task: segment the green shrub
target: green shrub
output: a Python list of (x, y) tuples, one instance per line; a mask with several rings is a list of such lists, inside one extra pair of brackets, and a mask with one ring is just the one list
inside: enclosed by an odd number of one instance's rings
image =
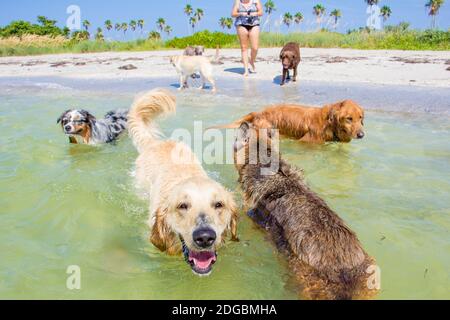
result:
[(180, 38), (176, 37), (166, 42), (166, 47), (173, 48), (183, 49), (190, 45), (201, 45), (207, 48), (225, 47), (229, 47), (233, 45), (237, 45), (237, 36), (220, 32), (210, 32), (207, 30), (198, 32), (191, 36)]
[(17, 21), (13, 21), (9, 24), (2, 28), (0, 28), (0, 37), (4, 38), (16, 36), (20, 37), (24, 35), (36, 35), (59, 36), (63, 36), (67, 37), (70, 32), (68, 28), (57, 28), (55, 20), (50, 20), (43, 16), (38, 16), (37, 21), (38, 19), (39, 24), (32, 24), (29, 22), (21, 20)]

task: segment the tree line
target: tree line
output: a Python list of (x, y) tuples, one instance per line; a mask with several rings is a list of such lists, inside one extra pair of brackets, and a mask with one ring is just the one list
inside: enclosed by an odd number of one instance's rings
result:
[[(71, 34), (67, 27), (62, 28), (56, 27), (56, 20), (51, 20), (44, 16), (38, 16), (36, 25), (25, 21), (14, 21), (0, 30), (0, 36), (4, 37), (15, 36), (21, 36), (25, 34), (29, 34), (70, 37), (77, 40), (87, 40), (91, 38), (91, 22), (85, 19), (82, 23), (82, 30), (75, 31)], [(93, 37), (98, 41), (102, 41), (105, 39), (104, 30), (108, 32), (114, 30), (117, 32), (123, 32), (123, 37), (126, 37), (127, 32), (140, 32), (140, 38), (144, 38), (144, 33), (145, 19), (132, 20), (128, 22), (118, 22), (114, 23), (109, 19), (104, 22), (103, 27), (97, 27)], [(331, 20), (336, 31), (340, 19), (344, 16), (342, 12), (339, 8), (334, 8), (327, 14), (327, 9), (320, 3), (312, 7), (312, 12), (316, 19), (317, 28), (320, 30), (323, 23), (323, 19), (328, 16)], [(187, 18), (188, 33), (194, 33), (205, 14), (204, 10), (200, 8), (194, 8), (189, 3), (182, 9)], [(161, 17), (155, 21), (156, 30), (149, 31), (147, 35), (147, 39), (157, 40), (161, 39), (161, 35), (165, 34), (169, 37), (173, 31), (171, 26)], [(431, 19), (431, 28), (436, 28), (436, 19), (445, 0), (427, 0), (425, 6)], [(304, 21), (304, 16), (302, 12), (293, 13), (287, 12), (282, 15), (282, 22), (288, 29), (294, 24), (298, 26)], [(263, 5), (266, 14), (264, 25), (268, 25), (268, 31), (270, 32), (271, 19), (272, 15), (277, 9), (274, 0), (266, 0)], [(218, 22), (221, 28), (230, 30), (233, 26), (233, 19), (230, 17), (221, 17)], [(385, 5), (380, 8), (380, 16), (385, 23), (393, 13), (389, 6)], [(380, 0), (363, 0), (370, 6), (374, 6), (379, 4)]]

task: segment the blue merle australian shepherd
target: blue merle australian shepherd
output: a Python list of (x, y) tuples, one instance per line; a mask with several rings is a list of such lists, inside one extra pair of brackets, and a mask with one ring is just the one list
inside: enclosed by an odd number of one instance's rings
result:
[(65, 134), (69, 136), (69, 141), (72, 143), (82, 143), (92, 145), (102, 143), (109, 143), (115, 141), (122, 132), (126, 130), (127, 126), (127, 118), (128, 110), (121, 109), (108, 112), (103, 119), (96, 119), (92, 114), (85, 110), (72, 109), (66, 111), (58, 118), (57, 123), (61, 123), (62, 128)]

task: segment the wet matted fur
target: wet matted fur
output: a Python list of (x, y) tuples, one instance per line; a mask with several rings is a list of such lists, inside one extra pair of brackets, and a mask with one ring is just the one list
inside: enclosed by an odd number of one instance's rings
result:
[(243, 122), (247, 122), (258, 128), (274, 128), (279, 129), (279, 134), (298, 139), (304, 142), (318, 143), (331, 142), (349, 142), (353, 139), (362, 139), (364, 135), (363, 127), (364, 123), (364, 109), (352, 100), (345, 100), (337, 103), (326, 105), (321, 108), (296, 105), (279, 105), (268, 107), (259, 112), (253, 112), (230, 124), (216, 126), (213, 128), (238, 128)]
[(237, 240), (237, 209), (231, 193), (218, 183), (209, 178), (191, 149), (183, 143), (172, 140), (164, 140), (153, 120), (159, 115), (174, 113), (176, 108), (175, 98), (170, 92), (163, 90), (153, 90), (137, 97), (134, 102), (129, 114), (129, 134), (139, 153), (136, 163), (136, 182), (139, 189), (146, 192), (149, 202), (149, 218), (148, 223), (151, 230), (150, 240), (157, 248), (171, 255), (183, 253), (187, 262), (191, 265), (193, 271), (198, 274), (209, 274), (216, 259), (216, 249), (222, 244), (227, 233), (231, 234), (232, 239)]
[[(304, 182), (301, 171), (290, 165), (281, 158), (278, 152), (268, 148), (260, 154), (258, 134), (247, 123), (243, 123), (238, 131), (235, 147), (235, 160), (245, 201), (250, 208), (249, 215), (252, 219), (269, 232), (278, 249), (288, 257), (289, 265), (300, 291), (300, 296), (309, 299), (367, 299), (373, 297), (378, 291), (369, 289), (374, 270), (368, 268), (375, 265), (375, 261), (363, 249), (356, 235), (332, 209), (315, 193)], [(269, 174), (263, 174), (262, 168), (272, 167), (271, 161), (277, 163), (276, 169)], [(249, 153), (250, 147), (255, 148), (258, 159), (250, 161)]]

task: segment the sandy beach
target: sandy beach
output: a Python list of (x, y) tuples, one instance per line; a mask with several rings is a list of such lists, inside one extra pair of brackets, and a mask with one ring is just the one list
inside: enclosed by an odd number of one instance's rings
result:
[[(300, 68), (300, 80), (345, 83), (361, 83), (424, 86), (446, 88), (450, 87), (450, 51), (407, 51), (385, 50), (324, 49), (306, 48), (302, 50), (302, 62)], [(180, 49), (170, 51), (132, 52), (114, 52), (79, 54), (65, 54), (18, 57), (0, 57), (0, 77), (63, 77), (79, 79), (111, 79), (154, 78), (172, 76), (177, 79), (174, 68), (169, 64), (168, 56), (182, 54)], [(260, 49), (256, 75), (251, 73), (250, 77), (259, 80), (277, 82), (281, 73), (281, 68), (278, 56), (280, 48)], [(240, 60), (240, 50), (234, 49), (220, 50), (220, 63), (215, 65), (215, 78), (238, 79), (242, 78), (243, 69)], [(215, 57), (215, 50), (206, 50), (206, 56)]]

